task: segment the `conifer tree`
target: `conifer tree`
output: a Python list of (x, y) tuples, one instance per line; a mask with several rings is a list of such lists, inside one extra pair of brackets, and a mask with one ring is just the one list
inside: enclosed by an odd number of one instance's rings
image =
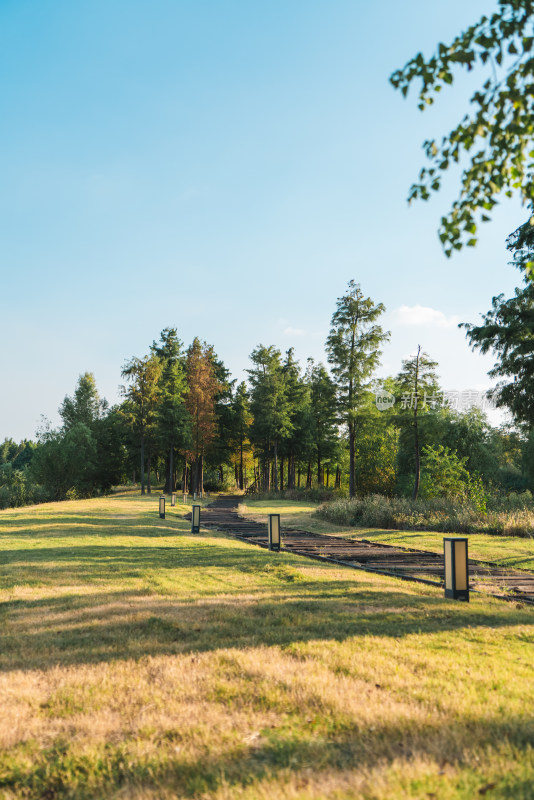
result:
[[(294, 489), (296, 484), (295, 480), (296, 462), (298, 458), (310, 459), (312, 450), (312, 432), (313, 422), (310, 409), (310, 396), (309, 387), (294, 356), (294, 348), (289, 348), (282, 366), (290, 425), (290, 429), (283, 440), (281, 450), (282, 458), (287, 457), (287, 489)], [(280, 477), (283, 484), (283, 472), (281, 463)]]
[(336, 386), (322, 363), (316, 364), (310, 358), (307, 375), (310, 392), (310, 407), (313, 424), (313, 439), (317, 468), (317, 480), (318, 486), (324, 486), (323, 469), (323, 463), (324, 459), (331, 460), (336, 450), (338, 433), (337, 426)]
[(415, 462), (414, 479), (414, 485), (412, 499), (416, 500), (419, 492), (421, 464), (421, 449), (419, 415), (436, 407), (438, 390), (438, 377), (435, 371), (438, 365), (418, 346), (416, 355), (402, 361), (402, 369), (397, 377), (396, 382), (400, 410), (397, 415), (397, 421), (401, 430), (413, 440), (413, 449)]
[(278, 492), (278, 461), (279, 445), (292, 431), (284, 372), (282, 366), (280, 351), (273, 346), (267, 347), (260, 344), (252, 353), (250, 357), (254, 365), (253, 369), (248, 371), (251, 388), (251, 409), (253, 420), (251, 428), (251, 438), (261, 457), (263, 469), (263, 487), (268, 490), (271, 486), (270, 463), (273, 456), (273, 476), (274, 490)]
[(216, 377), (213, 348), (205, 343), (201, 343), (196, 337), (187, 352), (186, 364), (187, 384), (186, 405), (191, 421), (191, 427), (193, 471), (193, 491), (200, 492), (203, 488), (203, 479), (204, 457), (207, 446), (212, 440), (216, 431), (216, 423), (215, 402), (222, 385)]
[(157, 422), (159, 439), (168, 454), (166, 461), (167, 466), (165, 488), (168, 493), (175, 491), (175, 472), (174, 455), (177, 448), (184, 451), (189, 442), (190, 430), (190, 419), (186, 408), (185, 397), (187, 386), (185, 367), (185, 357), (182, 351), (182, 343), (178, 338), (176, 328), (165, 328), (160, 335), (160, 343), (152, 342), (151, 351), (160, 361), (162, 369), (159, 383), (160, 387), (160, 401), (158, 405)]
[[(159, 382), (162, 370), (161, 362), (155, 354), (141, 358), (134, 357), (125, 363), (121, 372), (122, 377), (128, 380), (129, 386), (121, 388), (121, 392), (125, 398), (121, 410), (128, 423), (139, 437), (140, 449), (141, 484), (141, 493), (145, 494), (145, 447), (147, 436), (152, 432), (156, 417), (157, 405), (160, 394)], [(150, 494), (150, 453), (149, 456), (149, 467), (148, 490)]]
[(350, 280), (346, 294), (337, 300), (337, 307), (332, 317), (331, 328), (326, 344), (327, 354), (338, 389), (338, 405), (341, 419), (347, 427), (349, 442), (349, 493), (352, 498), (356, 494), (355, 477), (355, 441), (358, 424), (358, 416), (368, 391), (372, 375), (379, 362), (381, 344), (389, 338), (389, 332), (384, 332), (380, 325), (374, 323), (385, 310), (383, 304), (375, 305), (370, 298), (365, 298), (359, 285)]
[(242, 491), (245, 487), (245, 474), (244, 467), (246, 455), (249, 452), (250, 446), (248, 435), (252, 418), (250, 410), (250, 403), (247, 388), (245, 382), (241, 382), (238, 386), (235, 393), (232, 404), (234, 440), (234, 446), (237, 453), (239, 466), (238, 471), (238, 485)]

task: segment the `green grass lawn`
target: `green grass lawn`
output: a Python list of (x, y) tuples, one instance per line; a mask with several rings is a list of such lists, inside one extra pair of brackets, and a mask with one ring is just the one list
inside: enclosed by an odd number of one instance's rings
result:
[(192, 536), (181, 503), (160, 521), (156, 496), (125, 495), (0, 511), (0, 798), (116, 798), (317, 799), (488, 798), (531, 799), (534, 782), (534, 685), (532, 663), (534, 610), (477, 596), (468, 605), (445, 600), (440, 590), (263, 550), (211, 531)]
[[(294, 501), (278, 501), (275, 506), (272, 501), (254, 501), (247, 498), (246, 505), (241, 506), (241, 513), (256, 519), (264, 519), (268, 513), (281, 513), (281, 526), (331, 534), (347, 538), (355, 538), (414, 549), (443, 553), (443, 539), (447, 534), (437, 532), (371, 529), (366, 527), (349, 528), (345, 526), (335, 525), (314, 515), (317, 505)], [(491, 562), (504, 566), (534, 571), (534, 538), (527, 538), (482, 534), (462, 534), (469, 539), (469, 557), (480, 561)]]

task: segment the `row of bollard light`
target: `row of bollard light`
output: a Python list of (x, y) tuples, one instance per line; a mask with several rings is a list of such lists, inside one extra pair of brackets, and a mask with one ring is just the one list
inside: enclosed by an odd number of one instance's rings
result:
[[(448, 537), (443, 539), (444, 549), (444, 573), (445, 597), (469, 602), (468, 555), (468, 539), (461, 537)], [(268, 549), (279, 553), (281, 545), (280, 514), (269, 514), (268, 519)], [(200, 533), (200, 521), (201, 505), (192, 505), (191, 533)], [(159, 515), (161, 519), (165, 519), (165, 504), (166, 498), (162, 495), (159, 499)], [(171, 506), (176, 506), (176, 495), (174, 492), (171, 496)], [(183, 494), (183, 504), (187, 502), (187, 495)]]

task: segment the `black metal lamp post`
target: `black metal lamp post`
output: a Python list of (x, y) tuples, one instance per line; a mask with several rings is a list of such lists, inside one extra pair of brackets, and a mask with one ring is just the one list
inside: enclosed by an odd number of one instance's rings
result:
[(281, 538), (280, 531), (280, 514), (270, 514), (268, 518), (268, 548), (272, 551), (280, 551)]
[(443, 539), (444, 545), (445, 597), (469, 602), (468, 546), (468, 539), (460, 537), (452, 537)]
[(159, 513), (160, 519), (165, 519), (165, 496), (160, 496), (159, 501)]
[(201, 505), (192, 505), (192, 516), (191, 533), (199, 533), (200, 529), (200, 515)]

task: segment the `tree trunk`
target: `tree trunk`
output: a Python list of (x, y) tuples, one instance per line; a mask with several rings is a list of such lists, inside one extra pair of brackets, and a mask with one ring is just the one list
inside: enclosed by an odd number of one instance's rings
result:
[(341, 474), (340, 469), (338, 464), (336, 467), (335, 485), (334, 489), (340, 489), (341, 485)]
[(414, 433), (415, 455), (415, 478), (412, 499), (417, 501), (420, 482), (420, 454), (418, 430), (418, 419), (417, 415), (418, 409), (418, 383), (419, 361), (421, 346), (418, 344), (418, 348), (416, 361), (414, 393)]
[(148, 447), (147, 458), (147, 493), (151, 495), (151, 453), (150, 446)]
[(284, 460), (283, 456), (280, 460), (280, 491), (283, 492), (284, 488)]
[(415, 438), (415, 478), (414, 489), (412, 499), (417, 501), (419, 489), (420, 483), (420, 458), (419, 439), (418, 434), (417, 417), (414, 430)]
[(168, 483), (168, 491), (167, 489), (168, 494), (172, 494), (174, 491), (174, 487), (173, 474), (174, 470), (173, 451), (173, 446), (171, 445), (169, 453), (169, 460)]
[(306, 485), (306, 489), (311, 489), (312, 487), (312, 478), (311, 465), (311, 461), (308, 461), (307, 474)]
[(141, 490), (141, 494), (144, 495), (145, 493), (145, 448), (144, 433), (141, 436), (141, 457), (140, 470)]
[(239, 479), (239, 486), (240, 490), (244, 490), (244, 484), (243, 461), (243, 436), (240, 443), (240, 456)]
[[(194, 494), (198, 494), (199, 488), (198, 490), (199, 482), (199, 460), (200, 459), (196, 458), (192, 466), (192, 491)], [(193, 469), (194, 465), (194, 471)]]
[(322, 453), (318, 452), (317, 457), (317, 475), (318, 487), (322, 487), (323, 485), (323, 478), (322, 469), (321, 454)]
[(330, 468), (330, 464), (328, 462), (326, 469), (326, 487), (328, 490), (329, 486)]
[(299, 461), (298, 470), (298, 481), (297, 485), (300, 490), (301, 478), (301, 468), (300, 463)]
[(352, 420), (349, 424), (349, 495), (352, 499), (355, 495), (355, 436), (354, 423)]

